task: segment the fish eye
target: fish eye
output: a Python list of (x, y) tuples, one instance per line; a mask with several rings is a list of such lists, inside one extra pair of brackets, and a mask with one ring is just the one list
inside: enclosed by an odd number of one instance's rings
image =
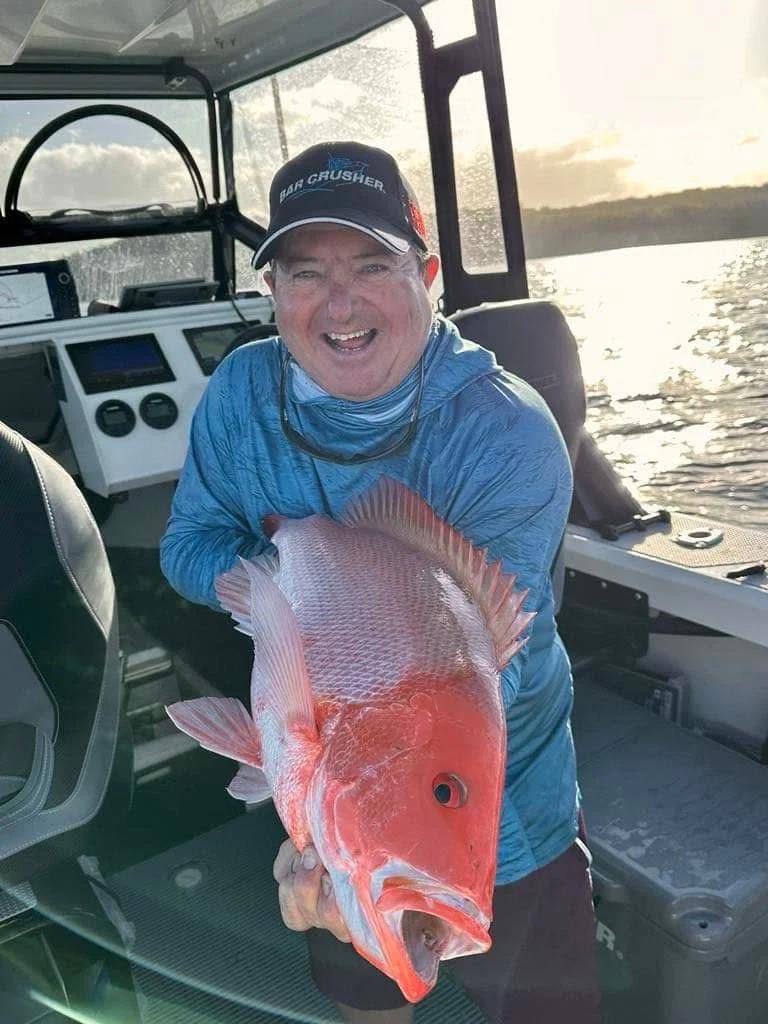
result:
[(448, 773), (440, 773), (433, 781), (432, 787), (434, 796), (438, 803), (449, 808), (457, 808), (462, 806), (466, 803), (468, 794), (466, 785), (458, 776)]

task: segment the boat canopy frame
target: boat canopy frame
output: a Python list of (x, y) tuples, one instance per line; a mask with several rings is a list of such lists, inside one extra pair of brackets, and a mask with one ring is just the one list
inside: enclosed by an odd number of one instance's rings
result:
[[(437, 228), (444, 283), (442, 309), (446, 314), (485, 303), (528, 297), (521, 215), (494, 0), (472, 0), (476, 34), (438, 47), (419, 0), (375, 0), (409, 18), (415, 30), (436, 205)], [(109, 223), (107, 214), (96, 223), (84, 219), (61, 225), (5, 209), (0, 220), (0, 247), (102, 238), (207, 231), (212, 235), (214, 272), (220, 283), (220, 298), (230, 293), (234, 275), (234, 240), (256, 249), (265, 235), (265, 228), (244, 215), (238, 207), (234, 163), (234, 135), (232, 91), (247, 83), (239, 81), (217, 91), (204, 72), (178, 57), (158, 62), (82, 62), (67, 68), (59, 61), (24, 61), (0, 71), (0, 90), (14, 73), (39, 79), (73, 73), (81, 82), (87, 78), (126, 79), (126, 89), (110, 90), (109, 99), (139, 98), (129, 85), (131, 80), (145, 83), (140, 95), (146, 96), (147, 78), (161, 79), (156, 95), (182, 99), (205, 98), (211, 163), (211, 202), (201, 204), (198, 210), (132, 222)], [(450, 107), (451, 93), (461, 79), (479, 72), (482, 78), (499, 206), (506, 271), (470, 273), (462, 262), (460, 218)], [(57, 88), (56, 97), (93, 99), (94, 92), (81, 89), (68, 94)], [(297, 60), (280, 68), (271, 68), (261, 78), (301, 62)], [(41, 88), (25, 95), (39, 99), (46, 93)], [(224, 179), (224, 196), (219, 168), (220, 153)], [(192, 81), (200, 91), (195, 95), (188, 89)]]

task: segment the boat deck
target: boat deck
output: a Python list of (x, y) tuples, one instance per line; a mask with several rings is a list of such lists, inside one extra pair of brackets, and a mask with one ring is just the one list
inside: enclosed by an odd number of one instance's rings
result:
[[(606, 540), (595, 531), (584, 527), (568, 525), (564, 547), (565, 566), (568, 570), (586, 573), (628, 588), (635, 588), (647, 596), (649, 607), (762, 646), (768, 646), (768, 570), (768, 533), (672, 512), (670, 523), (655, 524), (642, 531), (634, 530), (623, 534), (613, 541)], [(697, 542), (707, 545), (700, 547), (688, 546)]]
[[(335, 1022), (341, 1019), (334, 1005), (318, 992), (310, 976), (305, 937), (284, 927), (279, 913), (276, 886), (271, 873), (272, 859), (285, 834), (270, 802), (110, 877), (107, 881), (135, 938), (129, 952), (143, 1024), (276, 1024), (280, 1021)], [(443, 969), (436, 990), (416, 1008), (416, 1024), (443, 1024), (447, 1021), (481, 1024), (483, 1017)]]

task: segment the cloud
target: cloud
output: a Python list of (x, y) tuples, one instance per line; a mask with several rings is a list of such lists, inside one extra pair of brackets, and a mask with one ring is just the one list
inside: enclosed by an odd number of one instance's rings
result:
[[(292, 152), (297, 152), (322, 138), (337, 138), (339, 131), (349, 130), (350, 117), (353, 123), (362, 119), (361, 112), (370, 101), (367, 93), (356, 83), (328, 74), (310, 85), (281, 87), (279, 95), (287, 134), (292, 141)], [(245, 90), (245, 97), (235, 99), (238, 121), (243, 120), (251, 133), (276, 133), (276, 117), (273, 93), (267, 83), (257, 83)]]
[[(19, 208), (33, 212), (50, 212), (57, 209), (76, 207), (106, 209), (145, 204), (151, 202), (186, 202), (194, 199), (194, 189), (186, 169), (175, 152), (163, 148), (128, 146), (119, 143), (103, 144), (70, 142), (60, 146), (43, 148), (32, 159), (23, 178), (19, 200)], [(22, 141), (11, 137), (0, 148), (0, 180), (7, 180), (12, 164), (22, 147)]]
[[(626, 197), (635, 191), (627, 173), (634, 165), (634, 161), (619, 153), (614, 136), (601, 135), (574, 139), (558, 147), (522, 149), (515, 151), (515, 163), (522, 206), (530, 209), (578, 205)], [(496, 189), (491, 161), (484, 151), (477, 150), (471, 154), (458, 152), (457, 157), (457, 178), (459, 207), (476, 209), (487, 206)]]
[(594, 139), (586, 137), (570, 141), (561, 147), (520, 150), (515, 156), (521, 202), (526, 208), (561, 207), (624, 198), (635, 191), (626, 173), (635, 165), (633, 160), (617, 152), (606, 137)]
[(22, 150), (27, 140), (17, 136), (10, 136), (0, 140), (0, 185), (5, 192), (6, 183), (12, 167)]

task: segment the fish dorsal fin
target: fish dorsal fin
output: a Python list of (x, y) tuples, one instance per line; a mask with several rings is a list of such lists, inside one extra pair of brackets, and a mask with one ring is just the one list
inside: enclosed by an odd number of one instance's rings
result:
[(492, 636), (499, 669), (526, 643), (522, 634), (535, 614), (521, 611), (528, 590), (514, 590), (516, 575), (504, 573), (500, 561), (490, 565), (486, 560), (486, 551), (475, 546), (457, 530), (440, 518), (423, 499), (400, 482), (383, 477), (366, 492), (348, 504), (337, 519), (346, 526), (374, 529), (401, 541), (437, 563), (449, 573), (478, 607)]
[(287, 727), (308, 730), (308, 735), (316, 735), (314, 703), (303, 651), (303, 645), (294, 612), (273, 577), (277, 564), (276, 556), (268, 555), (249, 560), (241, 558), (236, 566), (216, 580), (215, 589), (223, 607), (230, 612), (242, 631), (253, 637), (256, 650), (252, 694), (252, 710), (256, 713), (257, 704), (267, 705), (279, 719), (285, 720)]

